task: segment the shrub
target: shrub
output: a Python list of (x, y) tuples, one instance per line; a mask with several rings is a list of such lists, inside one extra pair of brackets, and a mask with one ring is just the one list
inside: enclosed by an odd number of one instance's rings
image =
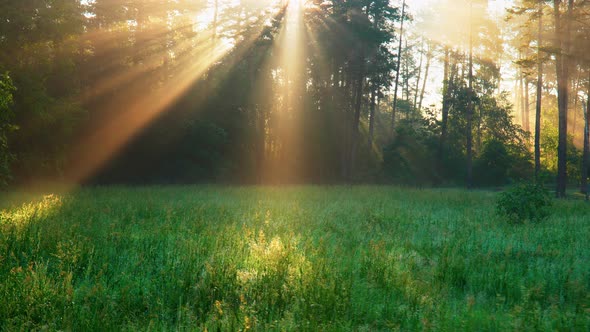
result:
[(534, 184), (519, 184), (500, 194), (496, 208), (499, 215), (506, 218), (512, 223), (522, 223), (526, 221), (532, 221), (537, 222), (542, 220), (549, 216), (550, 208), (552, 202), (549, 195), (542, 186)]

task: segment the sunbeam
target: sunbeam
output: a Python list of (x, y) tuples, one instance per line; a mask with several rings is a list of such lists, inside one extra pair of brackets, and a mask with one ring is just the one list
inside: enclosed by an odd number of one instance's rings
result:
[[(237, 40), (230, 40), (222, 36), (214, 41), (212, 29), (199, 30), (201, 22), (182, 25), (173, 30), (162, 29), (149, 31), (143, 38), (146, 49), (142, 50), (142, 55), (138, 60), (144, 65), (131, 67), (123, 71), (118, 71), (98, 78), (93, 85), (83, 96), (83, 101), (114, 93), (114, 97), (102, 106), (104, 116), (91, 128), (94, 128), (77, 143), (73, 150), (72, 164), (66, 174), (71, 183), (80, 183), (92, 176), (138, 133), (155, 119), (190, 88), (194, 82), (204, 77), (214, 65), (223, 61), (226, 65), (233, 66), (236, 60), (224, 59), (231, 53), (232, 59), (240, 59), (264, 32), (267, 27), (262, 23), (268, 21), (281, 14), (270, 0), (263, 5), (259, 3), (251, 6), (259, 7), (264, 16), (248, 22), (257, 27), (249, 33), (247, 39)], [(156, 45), (153, 40), (175, 33), (184, 33), (191, 37), (185, 38), (164, 53), (155, 48), (155, 52), (150, 53), (151, 45)], [(103, 41), (98, 44), (107, 46), (118, 40), (106, 30), (99, 30), (88, 36)], [(154, 81), (150, 76), (156, 69), (167, 67), (165, 73), (168, 78)], [(207, 21), (205, 25), (210, 26), (213, 19), (208, 12), (198, 18)], [(110, 50), (106, 49), (104, 54), (105, 58)]]
[[(273, 142), (269, 142), (263, 166), (259, 171), (264, 182), (274, 183), (283, 181), (296, 182), (301, 178), (305, 163), (302, 140), (302, 113), (304, 108), (303, 94), (307, 80), (305, 66), (305, 25), (303, 15), (305, 3), (301, 0), (291, 0), (286, 5), (286, 10), (284, 22), (274, 43), (273, 48), (277, 55), (274, 65), (276, 82), (279, 86), (278, 93), (280, 102), (274, 116), (277, 125), (272, 138)], [(269, 136), (265, 139), (269, 141)]]

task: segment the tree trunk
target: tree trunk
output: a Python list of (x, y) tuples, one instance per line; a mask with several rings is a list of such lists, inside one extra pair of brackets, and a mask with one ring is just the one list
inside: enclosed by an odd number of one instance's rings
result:
[[(350, 163), (348, 168), (350, 173), (348, 180), (351, 180), (350, 175), (354, 175), (355, 171), (356, 156), (358, 148), (360, 116), (362, 103), (364, 75), (362, 67), (363, 66), (362, 61), (359, 64), (359, 71), (357, 80), (356, 91), (356, 98), (354, 108), (354, 116), (352, 124), (351, 148), (349, 162)], [(364, 62), (364, 55), (360, 57)]]
[(581, 81), (580, 77), (580, 73), (578, 70), (576, 77), (573, 82), (573, 89), (570, 94), (573, 100), (573, 104), (571, 107), (573, 111), (572, 135), (575, 141), (578, 117), (578, 98), (577, 94), (580, 89), (580, 81)]
[(524, 79), (524, 118), (525, 122), (524, 127), (525, 125), (524, 129), (528, 134), (530, 131), (530, 115), (529, 94), (529, 83), (526, 77)]
[(584, 141), (582, 162), (581, 175), (581, 192), (585, 194), (585, 197), (588, 202), (590, 194), (588, 184), (588, 176), (590, 165), (590, 100), (590, 67), (589, 72), (588, 91), (587, 102), (584, 108)]
[[(525, 121), (524, 116), (524, 86), (522, 76), (522, 69), (520, 66), (518, 69), (518, 82), (516, 94), (516, 97), (518, 101), (518, 110), (520, 114), (520, 125), (521, 125), (524, 130), (525, 128), (525, 124), (524, 126)], [(522, 58), (521, 54), (519, 52), (518, 56), (518, 60), (521, 60)]]
[(432, 56), (430, 48), (430, 43), (428, 46), (426, 66), (425, 69), (424, 77), (422, 82), (422, 86), (420, 94), (419, 102), (418, 107), (418, 111), (421, 112), (424, 97), (425, 89), (429, 73), (431, 58)]
[[(472, 175), (473, 167), (472, 161), (473, 159), (473, 147), (472, 149), (473, 141), (472, 125), (473, 119), (473, 48), (473, 19), (471, 14), (470, 19), (469, 53), (468, 92), (468, 98), (467, 121), (466, 136), (467, 170), (467, 175), (466, 182), (468, 188), (472, 188), (473, 184), (473, 173)], [(470, 4), (471, 8), (471, 13), (473, 9), (473, 0)]]
[(369, 150), (371, 149), (373, 140), (374, 132), (375, 115), (376, 101), (376, 97), (377, 93), (375, 85), (377, 84), (373, 83), (372, 82), (373, 87), (371, 90), (370, 110), (369, 119), (369, 129), (368, 142), (368, 146)]
[(268, 177), (265, 178), (265, 172), (261, 171), (264, 169), (266, 152), (265, 145), (265, 130), (266, 132), (265, 123), (265, 116), (263, 112), (259, 109), (255, 110), (256, 124), (256, 136), (257, 140), (255, 148), (256, 150), (256, 163), (258, 171), (256, 175), (258, 184), (262, 184), (268, 179)]
[[(567, 177), (567, 119), (568, 97), (568, 85), (569, 79), (568, 74), (568, 68), (566, 56), (569, 45), (569, 21), (570, 15), (566, 16), (566, 21), (563, 23), (560, 11), (560, 0), (554, 0), (555, 29), (558, 52), (556, 56), (557, 89), (558, 91), (558, 106), (559, 122), (558, 129), (559, 133), (558, 144), (558, 167), (557, 176), (556, 197), (563, 198), (566, 196)], [(570, 0), (570, 6), (567, 12), (571, 11), (572, 0)]]
[(420, 55), (419, 62), (417, 78), (416, 82), (414, 98), (413, 106), (417, 111), (418, 94), (419, 96), (421, 78), (422, 74), (422, 70), (424, 53), (424, 44), (423, 41), (421, 47), (422, 49)]
[[(371, 152), (374, 133), (375, 118), (376, 100), (378, 98), (379, 90), (379, 85), (375, 76), (371, 81), (371, 86), (370, 105), (369, 124), (368, 143), (368, 147), (370, 153)], [(373, 27), (376, 30), (378, 30), (378, 26), (380, 21), (380, 17), (377, 13), (374, 18)], [(369, 10), (370, 6), (367, 6), (367, 19), (369, 15)], [(372, 60), (375, 61), (375, 55)]]
[(537, 67), (537, 71), (536, 102), (535, 127), (534, 155), (535, 163), (535, 180), (538, 182), (541, 168), (540, 159), (540, 145), (541, 123), (542, 99), (543, 70), (543, 66), (541, 54), (542, 41), (543, 15), (543, 3), (539, 3), (538, 17), (538, 28)]
[[(586, 116), (585, 120), (585, 142), (586, 142), (584, 151), (585, 155), (586, 167), (584, 168), (586, 173), (584, 178), (587, 179), (588, 175), (590, 172), (590, 87), (588, 90), (588, 96), (585, 115)], [(588, 187), (588, 183), (586, 183), (585, 193), (585, 197), (586, 201), (589, 201), (590, 192), (590, 188)], [(589, 84), (590, 86), (590, 79)]]
[(346, 73), (340, 73), (345, 76), (341, 80), (343, 95), (346, 100), (344, 104), (344, 111), (343, 142), (341, 160), (341, 176), (343, 180), (348, 181), (350, 171), (349, 169), (350, 163), (351, 140), (350, 142), (351, 135), (352, 121), (352, 116), (355, 90), (352, 86), (352, 81), (351, 66), (349, 63)]
[(443, 93), (442, 110), (441, 133), (438, 151), (439, 173), (442, 169), (443, 160), (444, 153), (444, 149), (446, 142), (448, 127), (448, 118), (450, 103), (450, 90), (451, 82), (449, 78), (450, 62), (450, 50), (448, 46), (445, 46), (444, 68), (443, 71)]
[(399, 79), (401, 60), (402, 41), (403, 37), (403, 31), (405, 11), (405, 0), (404, 0), (402, 4), (402, 9), (400, 27), (399, 41), (398, 50), (398, 55), (396, 71), (396, 77), (394, 89), (394, 97), (392, 109), (392, 113), (391, 124), (390, 129), (392, 137), (395, 129), (396, 118), (397, 102), (397, 95), (399, 83)]
[(476, 147), (476, 151), (481, 151), (482, 149), (482, 107), (480, 106), (478, 106), (478, 115), (477, 122), (478, 120), (477, 127), (477, 132)]
[[(403, 98), (407, 103), (408, 106), (410, 103), (410, 85), (409, 62), (409, 58), (411, 55), (409, 51), (408, 41), (406, 38), (405, 43), (405, 48), (403, 52), (404, 54), (403, 63), (405, 80), (403, 81), (402, 96)], [(406, 110), (405, 118), (407, 119), (407, 111), (409, 110)]]
[(589, 95), (587, 104), (584, 107), (584, 141), (582, 162), (581, 173), (581, 191), (585, 196), (587, 201), (589, 196), (588, 187), (588, 179), (589, 157), (589, 120), (590, 118), (588, 114), (590, 107), (590, 95)]

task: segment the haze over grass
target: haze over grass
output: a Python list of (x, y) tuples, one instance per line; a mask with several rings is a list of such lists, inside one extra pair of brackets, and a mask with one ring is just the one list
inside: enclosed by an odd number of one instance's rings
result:
[(114, 188), (86, 189), (65, 195), (0, 194), (0, 330), (211, 330), (310, 330), (568, 330), (587, 331), (590, 327), (590, 244), (590, 207), (580, 201), (556, 201), (553, 215), (543, 223), (513, 226), (494, 216), (495, 193), (452, 190), (416, 190), (381, 187), (293, 187), (283, 188), (155, 187), (139, 189)]

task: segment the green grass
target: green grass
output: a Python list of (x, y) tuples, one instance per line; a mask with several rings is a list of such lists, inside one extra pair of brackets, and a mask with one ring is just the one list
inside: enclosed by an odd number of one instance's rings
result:
[(495, 216), (496, 193), (453, 190), (416, 190), (385, 187), (265, 187), (236, 188), (210, 187), (156, 187), (148, 188), (98, 188), (48, 196), (25, 193), (0, 194), (0, 330), (95, 330), (300, 331), (461, 330), (518, 331), (535, 330), (590, 331), (590, 206), (582, 201), (561, 201), (554, 203), (552, 216), (538, 224), (511, 225)]

